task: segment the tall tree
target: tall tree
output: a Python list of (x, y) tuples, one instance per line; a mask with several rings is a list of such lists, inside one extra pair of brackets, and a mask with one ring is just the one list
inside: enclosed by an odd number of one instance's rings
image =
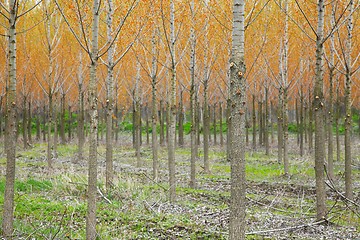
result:
[(317, 219), (319, 220), (324, 218), (326, 214), (326, 206), (325, 201), (326, 195), (325, 188), (324, 169), (325, 149), (324, 126), (324, 103), (323, 86), (324, 82), (323, 77), (323, 73), (324, 45), (324, 23), (325, 5), (323, 0), (318, 0), (317, 8), (318, 12), (318, 18), (316, 36), (316, 57), (315, 80), (313, 101), (313, 105), (315, 121), (315, 165), (316, 187), (316, 199)]
[(15, 169), (16, 143), (16, 118), (17, 106), (16, 99), (17, 77), (16, 79), (17, 71), (17, 67), (16, 63), (17, 57), (16, 45), (17, 41), (17, 24), (20, 18), (24, 16), (41, 3), (41, 1), (36, 2), (32, 7), (23, 9), (23, 13), (19, 11), (20, 2), (15, 0), (9, 0), (6, 6), (4, 3), (0, 4), (0, 9), (3, 9), (5, 13), (2, 12), (1, 16), (8, 22), (7, 28), (8, 48), (7, 58), (8, 70), (8, 86), (6, 96), (7, 113), (6, 120), (6, 153), (7, 157), (6, 164), (6, 178), (4, 198), (2, 227), (4, 239), (12, 239), (13, 229), (14, 199)]
[(191, 17), (191, 23), (192, 23), (190, 31), (190, 47), (191, 51), (190, 56), (190, 82), (191, 80), (190, 87), (190, 109), (191, 127), (190, 131), (191, 151), (191, 159), (190, 163), (191, 167), (190, 180), (190, 187), (195, 188), (196, 186), (196, 163), (198, 152), (198, 145), (196, 139), (196, 96), (195, 98), (196, 92), (195, 72), (196, 66), (196, 38), (195, 25), (196, 21), (195, 14), (195, 5), (194, 0), (192, 0), (190, 5)]
[(231, 240), (240, 240), (245, 239), (245, 203), (246, 199), (245, 194), (245, 137), (244, 139), (245, 123), (246, 88), (244, 74), (246, 69), (245, 64), (245, 26), (244, 22), (245, 4), (245, 0), (234, 0), (233, 9), (233, 16), (232, 55), (230, 61), (231, 74), (230, 76), (231, 80), (230, 84), (231, 92), (231, 104), (229, 105), (231, 108), (231, 120), (232, 128), (230, 134), (231, 147), (229, 150), (229, 158), (231, 166), (231, 188), (230, 211), (230, 224), (229, 228)]

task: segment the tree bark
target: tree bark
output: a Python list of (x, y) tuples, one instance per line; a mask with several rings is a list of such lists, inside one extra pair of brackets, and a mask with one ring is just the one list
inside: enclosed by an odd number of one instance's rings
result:
[[(105, 162), (106, 162), (105, 166), (106, 176), (106, 191), (109, 192), (113, 186), (113, 179), (114, 175), (113, 164), (113, 118), (114, 96), (113, 98), (114, 90), (114, 47), (115, 46), (111, 45), (108, 51), (107, 56), (107, 67), (106, 90), (106, 158)], [(114, 8), (112, 0), (107, 0), (107, 17), (106, 21), (107, 31), (107, 41), (110, 45), (113, 40), (112, 31)]]
[(325, 161), (325, 150), (324, 127), (324, 110), (323, 81), (323, 70), (324, 44), (323, 40), (324, 36), (324, 20), (325, 6), (323, 0), (318, 0), (318, 21), (317, 30), (316, 53), (316, 65), (315, 74), (314, 99), (313, 104), (315, 119), (315, 167), (316, 189), (316, 200), (317, 220), (323, 219), (326, 215), (326, 206), (325, 201), (326, 197), (325, 186), (324, 167)]
[(195, 24), (195, 13), (194, 0), (192, 0), (190, 4), (191, 16), (191, 21), (192, 23), (190, 31), (190, 45), (191, 49), (190, 58), (190, 82), (191, 80), (190, 89), (190, 119), (191, 123), (190, 132), (191, 157), (190, 164), (190, 188), (196, 188), (196, 163), (198, 155), (197, 132), (196, 123), (197, 125), (197, 116), (196, 90), (195, 79), (196, 57), (196, 33), (194, 28)]
[(256, 151), (256, 117), (255, 100), (255, 96), (256, 95), (252, 94), (252, 126), (253, 130), (252, 141), (252, 147), (253, 151)]
[(176, 188), (175, 165), (175, 139), (176, 121), (175, 123), (176, 117), (176, 61), (175, 46), (176, 42), (175, 27), (175, 10), (174, 1), (172, 0), (170, 2), (170, 38), (169, 49), (171, 57), (171, 75), (169, 103), (170, 109), (169, 107), (170, 113), (168, 111), (169, 119), (167, 127), (168, 131), (168, 158), (169, 180), (170, 189), (169, 192), (170, 202), (174, 202), (176, 198)]
[(345, 79), (345, 118), (344, 122), (345, 128), (345, 137), (344, 135), (345, 141), (345, 196), (349, 199), (353, 200), (352, 179), (352, 145), (351, 141), (352, 127), (351, 91), (352, 91), (352, 64), (353, 64), (351, 55), (352, 53), (352, 42), (353, 20), (353, 16), (354, 4), (353, 0), (350, 0), (349, 3), (349, 10), (348, 8), (349, 14), (347, 28), (347, 36), (345, 58), (346, 56), (345, 62), (346, 66)]
[(183, 127), (184, 122), (184, 118), (183, 101), (183, 91), (180, 91), (179, 107), (178, 112), (179, 112), (178, 117), (179, 117), (178, 122), (178, 137), (179, 147), (184, 147), (184, 125)]
[(97, 109), (98, 104), (97, 79), (96, 72), (97, 74), (98, 56), (98, 46), (99, 24), (100, 0), (94, 0), (93, 3), (92, 17), (93, 15), (92, 24), (92, 36), (90, 57), (91, 63), (90, 67), (89, 96), (89, 106), (90, 124), (89, 147), (88, 174), (88, 188), (87, 192), (88, 196), (88, 200), (86, 222), (86, 238), (89, 240), (94, 240), (97, 238), (96, 225), (96, 216), (97, 178), (97, 142), (98, 120), (98, 113)]
[(9, 0), (9, 27), (8, 32), (9, 36), (8, 45), (8, 59), (9, 83), (7, 91), (7, 99), (6, 132), (5, 130), (6, 138), (5, 148), (6, 158), (6, 179), (5, 188), (3, 209), (2, 232), (4, 239), (12, 239), (13, 229), (14, 203), (14, 194), (16, 151), (16, 111), (17, 107), (16, 100), (16, 90), (17, 82), (16, 75), (17, 71), (16, 64), (16, 59), (17, 55), (16, 50), (16, 24), (18, 8), (18, 4), (16, 0)]
[(230, 133), (231, 145), (229, 157), (230, 157), (231, 169), (231, 187), (230, 210), (229, 237), (230, 240), (241, 240), (245, 239), (245, 207), (246, 203), (245, 188), (245, 138), (244, 134), (245, 128), (246, 92), (246, 84), (244, 76), (245, 70), (244, 50), (245, 50), (244, 44), (245, 30), (244, 24), (245, 0), (234, 0), (233, 15), (233, 31), (232, 54), (230, 62), (231, 76), (230, 74), (231, 82), (231, 120), (232, 128)]

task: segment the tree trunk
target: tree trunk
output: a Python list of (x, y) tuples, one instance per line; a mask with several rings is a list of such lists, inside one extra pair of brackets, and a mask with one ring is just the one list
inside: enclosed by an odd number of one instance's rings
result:
[[(203, 117), (203, 141), (204, 161), (204, 173), (207, 174), (210, 172), (209, 161), (209, 125), (210, 125), (208, 101), (208, 89), (207, 80), (205, 80), (204, 83), (204, 98)], [(205, 83), (206, 81), (206, 85)]]
[(230, 77), (231, 79), (231, 120), (232, 128), (230, 133), (231, 145), (229, 157), (230, 157), (231, 169), (231, 185), (230, 210), (229, 237), (230, 240), (241, 240), (245, 239), (245, 207), (246, 203), (245, 166), (245, 138), (244, 134), (245, 130), (246, 90), (246, 85), (244, 75), (245, 71), (244, 50), (245, 50), (244, 43), (244, 35), (245, 29), (244, 24), (245, 0), (234, 0), (233, 17), (233, 29), (232, 56), (230, 61), (231, 73)]
[(40, 141), (41, 137), (41, 123), (40, 125), (41, 111), (39, 105), (37, 107), (36, 114), (37, 112), (36, 121), (36, 140), (39, 141)]
[(28, 146), (27, 144), (28, 142), (28, 133), (27, 129), (28, 123), (28, 119), (27, 112), (28, 114), (27, 107), (27, 100), (26, 96), (24, 96), (23, 103), (23, 117), (22, 126), (23, 140), (24, 148), (25, 150)]
[(263, 144), (263, 125), (262, 110), (263, 112), (262, 107), (262, 102), (260, 99), (258, 102), (258, 120), (259, 132), (258, 139), (260, 148)]
[(179, 145), (180, 147), (184, 147), (184, 128), (183, 126), (184, 122), (184, 118), (183, 101), (183, 91), (180, 92), (179, 107), (179, 120), (178, 131)]
[(68, 107), (68, 116), (69, 114), (68, 121), (68, 141), (70, 142), (72, 138), (72, 120), (73, 122), (72, 116), (73, 118), (72, 114), (72, 110), (70, 104)]
[(255, 101), (255, 96), (253, 93), (252, 98), (252, 124), (253, 130), (252, 143), (252, 147), (253, 151), (256, 151), (256, 118)]
[(44, 103), (42, 115), (43, 117), (42, 125), (43, 129), (42, 128), (43, 138), (44, 143), (46, 140), (46, 119), (47, 121), (46, 107)]
[(92, 13), (93, 17), (92, 28), (92, 48), (90, 53), (91, 61), (90, 69), (89, 94), (89, 102), (90, 128), (89, 143), (88, 178), (88, 200), (86, 222), (86, 238), (89, 240), (94, 240), (97, 238), (96, 225), (96, 212), (97, 182), (97, 148), (98, 114), (97, 108), (98, 104), (97, 78), (96, 73), (97, 73), (98, 55), (98, 45), (99, 23), (100, 0), (94, 0)]
[[(109, 193), (113, 185), (114, 170), (113, 169), (113, 118), (114, 96), (113, 98), (114, 90), (114, 47), (115, 46), (111, 45), (108, 51), (107, 56), (107, 67), (106, 90), (106, 136), (106, 161), (105, 159), (106, 179), (106, 191)], [(112, 0), (107, 0), (107, 17), (106, 21), (107, 31), (107, 42), (110, 43), (113, 41), (112, 30), (114, 9)]]
[(48, 168), (49, 170), (52, 169), (53, 157), (52, 150), (53, 152), (53, 141), (52, 137), (53, 119), (53, 95), (50, 93), (48, 96), (48, 102), (49, 106), (48, 113), (48, 128), (47, 148), (47, 158)]
[(216, 113), (216, 102), (213, 106), (213, 127), (214, 135), (213, 140), (214, 138), (213, 144), (216, 145), (217, 145), (217, 128)]
[(264, 126), (265, 124), (264, 132), (265, 154), (268, 155), (269, 155), (270, 151), (269, 142), (269, 112), (268, 95), (268, 87), (265, 87), (265, 103), (264, 101), (265, 107), (265, 115)]
[(157, 182), (159, 178), (159, 169), (158, 152), (158, 148), (157, 125), (157, 90), (157, 69), (158, 65), (157, 60), (158, 62), (157, 55), (157, 44), (159, 36), (158, 28), (154, 27), (154, 30), (152, 38), (152, 62), (151, 77), (152, 83), (151, 81), (152, 87), (152, 138), (151, 136), (152, 141), (152, 145), (153, 167), (153, 179), (156, 183)]
[(279, 164), (282, 163), (283, 157), (283, 118), (282, 113), (283, 115), (282, 109), (283, 103), (282, 99), (283, 91), (281, 87), (279, 89), (278, 103), (278, 107), (277, 112), (278, 110), (277, 125), (277, 129), (278, 147), (278, 162)]
[(308, 134), (309, 142), (308, 140), (309, 147), (308, 145), (309, 151), (308, 149), (309, 153), (312, 153), (313, 149), (313, 108), (311, 106), (311, 97), (310, 88), (309, 91), (309, 103), (308, 112), (309, 120), (308, 130)]
[(4, 239), (12, 239), (13, 231), (14, 200), (15, 169), (16, 155), (16, 110), (17, 106), (16, 101), (16, 89), (17, 85), (16, 76), (17, 71), (16, 66), (16, 24), (18, 8), (18, 3), (14, 0), (9, 0), (9, 27), (8, 32), (9, 36), (8, 47), (8, 59), (9, 83), (7, 91), (7, 113), (6, 128), (5, 135), (6, 133), (5, 145), (6, 147), (5, 152), (7, 156), (6, 167), (6, 178), (3, 209), (2, 232)]
[(353, 64), (351, 55), (352, 53), (352, 42), (353, 20), (353, 16), (354, 4), (353, 0), (350, 0), (349, 5), (349, 15), (347, 27), (347, 36), (345, 57), (346, 57), (345, 61), (346, 65), (345, 84), (345, 118), (344, 122), (345, 128), (345, 134), (344, 139), (345, 137), (345, 196), (349, 199), (353, 199), (352, 174), (352, 149), (351, 151), (352, 145), (351, 139), (352, 129), (352, 111), (351, 107), (352, 103), (351, 97), (352, 87), (352, 66)]
[(340, 137), (339, 124), (340, 116), (340, 98), (339, 79), (337, 79), (337, 83), (336, 100), (336, 109), (335, 118), (336, 136), (336, 158), (337, 162), (340, 162), (340, 152), (341, 154)]
[(325, 159), (325, 150), (324, 127), (324, 113), (323, 78), (323, 66), (324, 44), (323, 40), (324, 30), (324, 18), (325, 8), (323, 0), (318, 0), (318, 23), (317, 30), (316, 53), (316, 61), (314, 95), (314, 99), (313, 103), (315, 119), (315, 166), (316, 188), (316, 200), (317, 220), (323, 219), (326, 215), (326, 206), (325, 201), (326, 197), (325, 186), (324, 167)]
[[(219, 128), (220, 140), (220, 145), (222, 148), (224, 143), (223, 134), (223, 112), (222, 103), (220, 103), (219, 108), (219, 114), (220, 114), (219, 118), (219, 122), (220, 130)], [(246, 129), (248, 130), (248, 128)], [(248, 135), (248, 131), (247, 132)]]
[(195, 79), (196, 57), (196, 35), (194, 27), (196, 18), (195, 19), (194, 2), (196, 0), (192, 0), (190, 4), (191, 16), (191, 21), (192, 23), (190, 31), (190, 45), (191, 49), (190, 58), (190, 78), (191, 83), (190, 88), (190, 119), (191, 123), (190, 132), (191, 157), (190, 164), (190, 188), (196, 188), (196, 163), (198, 155), (197, 132), (197, 104)]
[(284, 157), (283, 155), (284, 166), (284, 170), (285, 176), (288, 176), (289, 174), (289, 168), (288, 149), (288, 90), (286, 87), (283, 92), (283, 134), (283, 151)]
[(160, 100), (160, 109), (159, 113), (160, 127), (160, 145), (163, 146), (165, 145), (164, 140), (165, 139), (164, 132), (164, 122), (165, 116), (164, 118), (165, 112), (163, 104), (163, 100)]
[[(31, 99), (29, 99), (28, 104), (28, 120), (27, 125), (28, 135), (27, 133), (28, 137), (28, 145), (31, 145), (32, 141), (32, 120)], [(1, 130), (1, 126), (0, 124), (0, 128)]]
[(145, 116), (145, 120), (146, 136), (146, 145), (149, 145), (150, 141), (150, 133), (149, 118), (149, 114), (148, 105), (146, 104), (144, 112)]
[(167, 127), (168, 135), (168, 161), (169, 177), (169, 181), (170, 189), (169, 190), (170, 202), (174, 202), (176, 198), (176, 188), (175, 165), (175, 145), (176, 115), (176, 61), (175, 46), (176, 42), (175, 31), (175, 10), (174, 1), (172, 0), (170, 2), (170, 44), (169, 42), (170, 47), (169, 49), (171, 57), (171, 75), (169, 103), (169, 109), (168, 113), (169, 119)]
[(301, 84), (300, 96), (299, 113), (299, 125), (300, 143), (300, 156), (302, 157), (304, 154), (304, 100), (302, 86)]

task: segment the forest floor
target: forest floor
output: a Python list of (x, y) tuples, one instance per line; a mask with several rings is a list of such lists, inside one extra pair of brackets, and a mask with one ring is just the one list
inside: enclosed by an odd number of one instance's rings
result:
[[(200, 158), (197, 164), (197, 189), (189, 189), (190, 157), (190, 147), (176, 149), (177, 202), (171, 204), (168, 199), (168, 187), (167, 154), (166, 147), (160, 148), (160, 179), (156, 184), (152, 179), (152, 156), (151, 147), (144, 144), (141, 151), (143, 167), (137, 169), (135, 155), (130, 142), (130, 138), (127, 134), (119, 143), (114, 145), (114, 165), (116, 176), (114, 190), (106, 195), (104, 189), (105, 149), (101, 141), (98, 149), (99, 173), (97, 216), (99, 239), (228, 239), (229, 200), (230, 196), (229, 190), (230, 166), (226, 159), (226, 147), (212, 146), (210, 152), (211, 174), (203, 174), (202, 149), (200, 149)], [(290, 177), (284, 177), (282, 165), (277, 162), (276, 145), (272, 146), (270, 155), (266, 156), (262, 147), (255, 152), (249, 150), (246, 156), (247, 192), (247, 226), (246, 233), (248, 239), (360, 239), (360, 140), (353, 140), (353, 182), (355, 197), (354, 202), (345, 201), (341, 196), (344, 190), (344, 161), (335, 162), (335, 174), (334, 189), (327, 187), (327, 220), (319, 224), (315, 222), (315, 182), (312, 153), (300, 158), (296, 139), (291, 139), (289, 155), (290, 161)], [(15, 199), (15, 239), (84, 239), (85, 230), (87, 173), (87, 163), (85, 159), (78, 164), (71, 163), (77, 152), (76, 142), (58, 146), (58, 157), (51, 172), (47, 171), (46, 152), (46, 143), (35, 144), (31, 149), (17, 149), (17, 177)], [(0, 206), (2, 206), (5, 183), (5, 172), (6, 160), (3, 153), (0, 159)]]

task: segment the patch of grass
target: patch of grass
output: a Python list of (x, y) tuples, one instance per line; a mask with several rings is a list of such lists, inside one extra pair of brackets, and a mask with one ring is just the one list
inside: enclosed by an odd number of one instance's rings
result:
[[(53, 186), (51, 181), (45, 180), (40, 181), (38, 180), (33, 179), (29, 179), (25, 181), (21, 181), (19, 180), (15, 181), (15, 192), (24, 192), (28, 193), (33, 192), (47, 191), (51, 190)], [(3, 194), (5, 190), (5, 180), (3, 177), (0, 181), (0, 193), (2, 193)]]

